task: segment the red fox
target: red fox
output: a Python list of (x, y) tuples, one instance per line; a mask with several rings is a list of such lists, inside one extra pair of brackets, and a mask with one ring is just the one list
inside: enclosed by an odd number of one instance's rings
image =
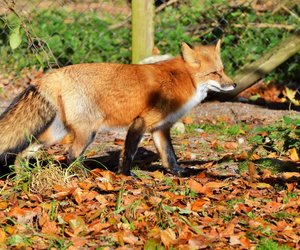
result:
[(176, 175), (181, 175), (182, 171), (177, 162), (171, 142), (170, 129), (175, 122), (207, 96), (207, 91), (229, 91), (234, 89), (236, 85), (223, 71), (223, 66), (220, 56), (220, 42), (215, 46), (196, 46), (193, 50), (187, 43), (182, 43), (181, 55), (171, 59), (151, 64), (133, 65), (106, 63), (100, 63), (80, 64), (63, 67), (46, 74), (33, 85), (29, 86), (25, 91), (18, 96), (0, 117), (0, 157), (3, 162), (8, 156), (17, 154), (29, 146), (31, 137), (37, 138), (40, 143), (47, 145), (58, 143), (68, 134), (72, 135), (73, 141), (68, 153), (68, 159), (73, 160), (80, 156), (93, 140), (97, 131), (104, 127), (129, 126), (119, 166), (119, 173), (129, 175), (132, 162), (143, 134), (147, 128), (151, 131), (154, 143), (162, 161), (163, 166)]

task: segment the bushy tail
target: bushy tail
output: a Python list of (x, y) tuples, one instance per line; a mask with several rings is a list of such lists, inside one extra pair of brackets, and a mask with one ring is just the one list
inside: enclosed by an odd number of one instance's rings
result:
[(0, 117), (0, 160), (1, 162), (7, 158), (18, 153), (27, 147), (30, 143), (32, 139), (37, 137), (41, 133), (49, 126), (55, 117), (56, 111), (55, 107), (39, 93), (35, 86), (31, 85), (17, 97)]

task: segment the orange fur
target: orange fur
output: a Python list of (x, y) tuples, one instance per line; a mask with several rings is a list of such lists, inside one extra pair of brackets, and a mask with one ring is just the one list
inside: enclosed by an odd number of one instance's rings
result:
[[(156, 146), (163, 159), (163, 164), (172, 169), (174, 159), (168, 163), (168, 154), (172, 152), (169, 135), (169, 130), (173, 123), (191, 108), (203, 100), (209, 90), (218, 91), (226, 91), (234, 88), (234, 82), (225, 75), (220, 55), (220, 43), (215, 46), (199, 46), (193, 49), (183, 42), (182, 47), (182, 56), (151, 64), (137, 65), (129, 65), (109, 63), (103, 63), (81, 64), (64, 67), (53, 71), (47, 74), (36, 83), (36, 92), (40, 97), (35, 97), (35, 101), (21, 101), (0, 120), (0, 127), (10, 123), (13, 118), (9, 115), (16, 109), (35, 105), (36, 100), (41, 100), (48, 103), (48, 109), (50, 110), (52, 123), (48, 126), (47, 122), (37, 121), (33, 116), (32, 121), (26, 121), (27, 114), (22, 114), (18, 126), (25, 126), (25, 130), (31, 135), (35, 123), (45, 123), (42, 130), (36, 135), (44, 144), (50, 144), (61, 140), (68, 134), (72, 134), (73, 142), (69, 153), (71, 159), (78, 157), (92, 141), (97, 130), (102, 127), (129, 126), (123, 158), (120, 171), (128, 174), (139, 140), (147, 127), (156, 135)], [(2, 152), (6, 152), (11, 148), (6, 141), (0, 140), (3, 145)], [(24, 141), (26, 137), (22, 134), (14, 141)], [(14, 130), (6, 131), (13, 137)], [(28, 107), (27, 113), (32, 111)]]

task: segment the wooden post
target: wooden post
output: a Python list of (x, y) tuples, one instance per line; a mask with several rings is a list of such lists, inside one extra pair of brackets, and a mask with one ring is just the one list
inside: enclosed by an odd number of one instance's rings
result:
[(251, 86), (282, 63), (288, 59), (299, 51), (300, 51), (300, 32), (296, 32), (296, 33), (283, 40), (280, 44), (275, 47), (256, 61), (246, 66), (237, 72), (237, 75), (233, 78), (237, 85), (236, 89), (228, 93), (219, 93), (213, 96), (214, 99), (222, 100), (226, 100), (230, 99), (234, 97), (244, 90)]
[(153, 33), (154, 27), (153, 21), (154, 17), (154, 0), (132, 0), (132, 63), (137, 63), (146, 57), (151, 56), (154, 44), (154, 37)]

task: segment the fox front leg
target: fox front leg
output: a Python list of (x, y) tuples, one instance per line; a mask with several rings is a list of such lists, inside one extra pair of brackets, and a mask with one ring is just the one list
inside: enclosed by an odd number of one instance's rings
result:
[(172, 145), (170, 133), (170, 128), (163, 128), (165, 129), (156, 130), (152, 132), (152, 134), (155, 146), (161, 158), (163, 166), (170, 170), (172, 174), (179, 176), (183, 175), (184, 171), (184, 169), (180, 168), (177, 162), (176, 156)]
[(124, 149), (123, 150), (119, 166), (118, 174), (119, 173), (127, 175), (130, 175), (130, 171), (133, 160), (138, 148), (138, 145), (146, 129), (145, 123), (143, 119), (141, 117), (137, 117), (130, 126), (126, 136)]

